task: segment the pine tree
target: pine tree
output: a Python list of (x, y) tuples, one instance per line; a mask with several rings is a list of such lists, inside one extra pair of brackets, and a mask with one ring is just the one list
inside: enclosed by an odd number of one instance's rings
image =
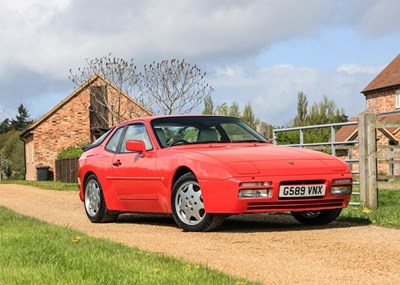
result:
[(24, 104), (20, 104), (20, 105), (18, 108), (18, 115), (16, 115), (16, 119), (11, 122), (12, 127), (16, 130), (22, 130), (33, 121), (28, 120), (30, 116), (27, 109), (22, 105)]

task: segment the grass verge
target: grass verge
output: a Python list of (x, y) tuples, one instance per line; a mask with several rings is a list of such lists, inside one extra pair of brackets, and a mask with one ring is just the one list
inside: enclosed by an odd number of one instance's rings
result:
[(173, 258), (140, 250), (102, 239), (94, 238), (73, 230), (49, 224), (17, 214), (1, 206), (0, 209), (0, 284), (153, 284), (259, 284), (232, 277), (198, 264), (188, 264)]
[(343, 210), (339, 220), (350, 221), (359, 223), (372, 224), (379, 226), (394, 228), (400, 228), (400, 190), (379, 190), (378, 195), (378, 203), (379, 207), (375, 209), (364, 208), (359, 206), (350, 206)]
[(78, 185), (78, 183), (67, 183), (56, 181), (38, 181), (18, 180), (5, 180), (0, 183), (7, 184), (17, 184), (30, 186), (37, 187), (43, 189), (52, 190), (77, 191), (79, 190)]

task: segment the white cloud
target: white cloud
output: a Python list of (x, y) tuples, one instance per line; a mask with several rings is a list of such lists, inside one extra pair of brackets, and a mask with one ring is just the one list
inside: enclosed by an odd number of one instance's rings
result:
[[(359, 94), (347, 94), (358, 92), (370, 80), (377, 68), (353, 64), (342, 64), (334, 71), (320, 70), (312, 66), (299, 67), (281, 57), (277, 66), (259, 65), (253, 62), (261, 52), (268, 55), (268, 48), (275, 43), (284, 44), (294, 39), (319, 39), (321, 33), (332, 27), (343, 26), (358, 27), (368, 35), (379, 35), (398, 34), (399, 18), (396, 14), (400, 5), (398, 1), (380, 0), (327, 1), (313, 0), (296, 1), (288, 0), (218, 0), (168, 0), (117, 0), (113, 1), (103, 0), (36, 0), (10, 1), (0, 0), (0, 36), (2, 40), (2, 52), (0, 56), (0, 97), (2, 108), (13, 110), (22, 102), (47, 102), (43, 98), (55, 93), (67, 96), (71, 91), (72, 83), (67, 79), (69, 68), (76, 70), (79, 66), (85, 66), (85, 60), (109, 54), (127, 59), (134, 58), (138, 66), (156, 60), (168, 58), (184, 58), (201, 66), (216, 89), (215, 100), (224, 101), (239, 100), (243, 106), (247, 101), (251, 101), (255, 110), (262, 119), (278, 124), (284, 123), (294, 115), (298, 90), (306, 92), (310, 100), (316, 100), (324, 94), (339, 98), (342, 104), (348, 98), (358, 98)], [(325, 50), (318, 51), (327, 54), (326, 58), (335, 56), (335, 48), (327, 45)], [(42, 114), (54, 106), (40, 105), (44, 110), (37, 109), (36, 114)], [(345, 43), (351, 54), (351, 43)]]
[(366, 34), (372, 35), (377, 38), (385, 36), (389, 34), (400, 34), (398, 27), (400, 26), (400, 19), (399, 15), (400, 7), (400, 2), (397, 0), (380, 0), (378, 1), (373, 1), (365, 13), (364, 13), (360, 23), (361, 27)]
[(338, 70), (327, 71), (323, 72), (313, 68), (297, 67), (287, 64), (282, 64), (268, 67), (246, 66), (228, 66), (223, 69), (217, 70), (213, 75), (211, 82), (215, 90), (213, 97), (216, 104), (220, 104), (226, 102), (239, 101), (241, 108), (248, 102), (250, 102), (257, 116), (269, 123), (275, 125), (281, 125), (289, 123), (291, 119), (295, 116), (297, 104), (297, 95), (299, 91), (303, 91), (307, 96), (310, 106), (314, 103), (320, 101), (324, 94), (330, 99), (334, 100), (339, 108), (343, 108), (348, 116), (355, 116), (363, 110), (365, 105), (364, 101), (364, 97), (360, 92), (363, 88), (373, 77), (368, 73), (344, 73)]
[(157, 0), (141, 1), (119, 0), (111, 2), (103, 0), (82, 1), (74, 0), (52, 1), (33, 0), (12, 2), (3, 0), (1, 4), (0, 21), (6, 28), (0, 32), (1, 37), (6, 40), (7, 48), (0, 57), (0, 73), (7, 66), (16, 62), (32, 71), (61, 78), (65, 75), (70, 67), (78, 67), (88, 58), (105, 55), (112, 51), (115, 56), (134, 57), (143, 62), (166, 57), (181, 57), (200, 62), (217, 62), (240, 61), (256, 55), (271, 44), (295, 37), (299, 38), (317, 35), (325, 26), (352, 21), (368, 7), (368, 1), (353, 1), (351, 10), (348, 5), (314, 0), (309, 0), (301, 2), (264, 0), (252, 1), (215, 1), (211, 0), (197, 1), (179, 0), (161, 1)]
[(16, 62), (33, 71), (58, 77), (64, 76), (70, 67), (76, 67), (83, 63), (84, 59), (107, 54), (112, 51), (116, 56), (134, 57), (144, 61), (151, 61), (155, 59), (169, 57), (182, 57), (202, 62), (214, 62), (239, 61), (255, 55), (272, 43), (292, 37), (302, 37), (317, 34), (325, 24), (329, 22), (331, 17), (326, 4), (318, 0), (307, 0), (297, 5), (290, 1), (215, 1), (211, 0), (199, 1), (176, 0), (164, 1), (131, 1), (125, 0), (111, 1), (80, 1), (76, 0), (50, 1), (31, 0), (10, 2), (3, 1), (0, 15), (1, 21), (6, 28), (0, 34), (6, 40), (8, 48), (0, 60), (0, 72), (4, 67), (4, 63)]
[(378, 66), (380, 67), (372, 66), (363, 66), (356, 64), (341, 64), (337, 69), (338, 72), (343, 72), (349, 74), (361, 73), (370, 74), (376, 74), (381, 71), (384, 67), (385, 66)]

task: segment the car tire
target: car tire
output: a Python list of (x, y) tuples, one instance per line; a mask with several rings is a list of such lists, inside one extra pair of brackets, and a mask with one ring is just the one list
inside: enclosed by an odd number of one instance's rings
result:
[(209, 214), (205, 212), (203, 202), (201, 189), (195, 176), (191, 173), (186, 173), (179, 178), (174, 184), (171, 197), (172, 213), (174, 219), (177, 225), (184, 230), (198, 232), (202, 231), (202, 232), (215, 230), (221, 226), (225, 218), (225, 215), (219, 214)]
[(328, 224), (335, 220), (340, 214), (342, 210), (341, 208), (337, 209), (329, 210), (315, 211), (293, 212), (291, 212), (292, 216), (298, 221), (303, 224), (308, 225), (323, 225)]
[(92, 173), (86, 180), (85, 185), (84, 207), (87, 216), (91, 222), (95, 223), (108, 222), (116, 220), (119, 214), (109, 212), (106, 205), (101, 185), (99, 182), (97, 177)]

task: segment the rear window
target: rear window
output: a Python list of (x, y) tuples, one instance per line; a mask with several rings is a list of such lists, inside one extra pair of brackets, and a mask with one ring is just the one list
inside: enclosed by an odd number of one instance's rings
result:
[(101, 144), (108, 136), (112, 131), (114, 129), (112, 128), (102, 135), (91, 144), (86, 146), (81, 147), (83, 151), (85, 151), (95, 147)]

